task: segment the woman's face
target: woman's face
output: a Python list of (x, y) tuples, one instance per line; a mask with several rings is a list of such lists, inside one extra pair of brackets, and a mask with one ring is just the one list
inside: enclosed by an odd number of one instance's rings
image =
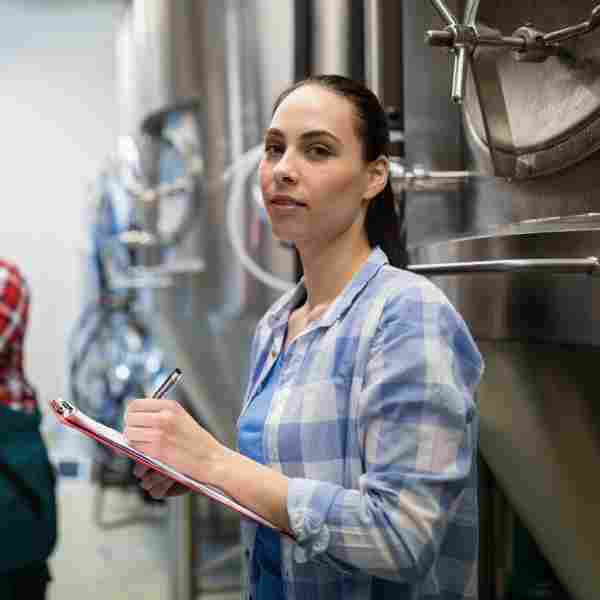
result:
[(365, 239), (364, 222), (368, 202), (382, 187), (374, 186), (372, 169), (363, 159), (363, 147), (355, 131), (355, 115), (353, 105), (346, 99), (320, 86), (308, 84), (297, 89), (288, 95), (277, 108), (265, 137), (265, 154), (260, 165), (260, 182), (265, 203), (275, 237), (295, 243), (299, 250), (325, 245), (344, 235), (356, 235), (358, 239)]

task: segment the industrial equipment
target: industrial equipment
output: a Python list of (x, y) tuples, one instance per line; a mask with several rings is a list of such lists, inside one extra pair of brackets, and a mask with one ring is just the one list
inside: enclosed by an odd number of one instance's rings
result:
[[(143, 268), (131, 276), (166, 279), (167, 285), (154, 287), (155, 327), (165, 351), (186, 374), (184, 386), (194, 415), (225, 443), (233, 444), (253, 328), (269, 304), (298, 277), (294, 251), (272, 239), (254, 177), (262, 135), (276, 91), (310, 73), (334, 72), (365, 80), (380, 96), (388, 114), (392, 138), (392, 173), (399, 217), (404, 216), (412, 269), (433, 278), (457, 307), (475, 334), (488, 366), (480, 389), (482, 542), (480, 600), (538, 597), (595, 600), (600, 592), (599, 531), (595, 511), (600, 504), (600, 488), (593, 477), (600, 453), (594, 362), (600, 340), (599, 302), (600, 211), (595, 192), (600, 156), (600, 56), (599, 7), (581, 0), (539, 2), (350, 0), (227, 0), (216, 2), (134, 0), (125, 17), (119, 41), (123, 74), (120, 98), (127, 132), (142, 136), (144, 181), (131, 191), (138, 200), (141, 229), (121, 238), (144, 259)], [(186, 498), (174, 502), (172, 597), (185, 600), (202, 590), (204, 574), (236, 557), (235, 535), (223, 555), (208, 563), (196, 549), (208, 528), (193, 500)]]

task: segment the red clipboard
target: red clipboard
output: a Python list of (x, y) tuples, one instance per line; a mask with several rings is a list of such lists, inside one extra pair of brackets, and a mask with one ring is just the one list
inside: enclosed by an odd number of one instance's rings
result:
[(267, 526), (292, 539), (293, 536), (238, 502), (218, 488), (192, 478), (132, 447), (121, 433), (96, 421), (78, 409), (68, 401), (59, 398), (49, 402), (52, 411), (57, 418), (65, 425), (80, 432), (119, 453), (125, 454), (136, 462), (141, 463), (159, 472), (173, 480), (187, 487), (194, 492), (202, 494), (234, 510), (243, 516), (259, 524)]

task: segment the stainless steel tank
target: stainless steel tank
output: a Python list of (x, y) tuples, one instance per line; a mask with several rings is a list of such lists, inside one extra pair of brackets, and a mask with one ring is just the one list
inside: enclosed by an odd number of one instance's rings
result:
[(296, 80), (315, 74), (339, 74), (360, 80), (364, 79), (365, 65), (364, 43), (365, 39), (365, 27), (364, 0), (294, 0), (294, 76)]
[[(136, 105), (129, 112), (136, 125), (145, 166), (145, 179), (132, 193), (137, 197), (146, 243), (153, 259), (148, 261), (143, 272), (146, 279), (164, 283), (153, 287), (156, 310), (154, 325), (166, 356), (184, 372), (183, 387), (192, 413), (211, 433), (231, 447), (235, 447), (235, 429), (248, 374), (249, 349), (255, 325), (275, 298), (294, 283), (296, 273), (295, 253), (273, 239), (257, 185), (256, 169), (262, 150), (260, 143), (270, 115), (270, 104), (277, 92), (292, 81), (291, 29), (293, 8), (291, 2), (228, 0), (221, 2), (200, 2), (193, 0), (133, 0), (125, 25), (134, 41), (135, 73), (132, 92), (124, 90)], [(189, 600), (202, 591), (223, 591), (226, 587), (239, 586), (239, 579), (219, 571), (224, 564), (238, 564), (237, 519), (213, 506), (207, 520), (205, 504), (182, 497), (171, 504), (170, 596), (175, 600)], [(218, 536), (209, 550), (204, 542), (209, 536)]]
[[(413, 268), (429, 276), (445, 291), (471, 326), (488, 365), (478, 395), (481, 414), (481, 450), (494, 475), (566, 589), (576, 600), (594, 600), (600, 593), (600, 525), (596, 515), (600, 500), (600, 488), (594, 474), (600, 459), (600, 412), (598, 408), (595, 362), (600, 352), (598, 257), (600, 253), (599, 205), (595, 188), (600, 165), (598, 125), (600, 117), (600, 31), (596, 30), (599, 15), (590, 2), (553, 0), (543, 6), (532, 0), (504, 3), (490, 1), (468, 2), (464, 20), (462, 6), (433, 0), (429, 3), (404, 3), (404, 63), (406, 71), (406, 146), (409, 159), (434, 169), (458, 168), (479, 174), (453, 195), (408, 194), (407, 212)], [(426, 30), (430, 45), (452, 47), (461, 60), (455, 63), (452, 94), (462, 105), (453, 104), (450, 98), (452, 71), (447, 52), (425, 46), (421, 40)]]
[[(247, 359), (253, 328), (268, 306), (295, 278), (294, 252), (273, 240), (257, 189), (255, 173), (262, 133), (267, 123), (268, 111), (262, 97), (261, 64), (266, 49), (259, 44), (259, 4), (232, 0), (221, 2), (165, 1), (133, 2), (133, 20), (137, 43), (138, 101), (144, 115), (139, 125), (154, 143), (156, 160), (161, 163), (170, 150), (179, 154), (183, 167), (178, 179), (188, 177), (194, 184), (181, 192), (190, 196), (186, 219), (173, 217), (172, 198), (155, 195), (157, 236), (163, 247), (160, 270), (170, 272), (174, 286), (157, 291), (159, 306), (157, 321), (163, 343), (183, 370), (197, 415), (222, 441), (234, 445), (234, 429), (247, 374)], [(160, 163), (154, 174), (154, 184), (173, 185), (179, 180), (161, 181)], [(272, 88), (285, 86), (289, 81), (269, 82)], [(185, 235), (177, 231), (185, 226)]]
[(141, 119), (141, 111), (138, 106), (137, 95), (135, 89), (136, 74), (135, 69), (136, 60), (135, 55), (135, 39), (133, 23), (133, 5), (128, 5), (123, 8), (121, 19), (117, 26), (115, 54), (116, 62), (116, 96), (118, 107), (119, 132), (123, 135), (132, 135), (136, 130)]

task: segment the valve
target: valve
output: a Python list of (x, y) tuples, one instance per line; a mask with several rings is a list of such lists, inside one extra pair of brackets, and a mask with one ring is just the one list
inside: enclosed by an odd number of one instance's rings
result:
[(549, 56), (570, 54), (559, 44), (564, 41), (590, 33), (600, 26), (600, 4), (593, 8), (588, 19), (584, 22), (549, 33), (545, 33), (534, 28), (532, 23), (527, 23), (516, 29), (511, 36), (503, 36), (500, 31), (486, 27), (478, 27), (476, 21), (479, 8), (479, 0), (467, 0), (462, 24), (447, 6), (444, 0), (430, 0), (436, 10), (446, 24), (445, 30), (431, 30), (426, 32), (425, 39), (426, 43), (432, 46), (448, 47), (455, 55), (452, 82), (452, 100), (459, 105), (463, 100), (467, 70), (475, 49), (486, 46), (503, 47), (511, 49), (516, 60), (526, 62), (544, 62)]
[(444, 0), (430, 0), (447, 27), (444, 31), (431, 31), (426, 33), (426, 41), (432, 45), (441, 45), (450, 47), (454, 55), (451, 98), (454, 102), (459, 104), (463, 102), (467, 71), (473, 51), (479, 42), (475, 26), (476, 18), (479, 7), (479, 0), (467, 0), (462, 24), (461, 24), (447, 6)]

